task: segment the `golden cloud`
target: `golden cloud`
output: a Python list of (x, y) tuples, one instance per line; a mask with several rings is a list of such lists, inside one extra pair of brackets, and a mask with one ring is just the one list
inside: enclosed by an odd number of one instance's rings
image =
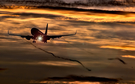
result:
[(134, 22), (135, 20), (133, 17), (135, 16), (135, 14), (133, 13), (129, 13), (123, 14), (119, 13), (121, 14), (117, 13), (113, 14), (109, 13), (105, 12), (107, 13), (102, 13), (101, 11), (101, 13), (89, 11), (82, 11), (66, 10), (62, 10), (46, 9), (1, 9), (1, 11), (7, 11), (15, 13), (15, 12), (24, 13), (24, 12), (26, 13), (30, 13), (45, 14), (52, 14), (56, 15), (63, 16), (63, 18), (58, 18), (56, 19), (65, 20), (70, 20), (71, 18), (75, 20), (83, 21), (98, 22)]
[(107, 45), (109, 46), (100, 46), (100, 48), (104, 48), (117, 49), (124, 50), (135, 51), (135, 47), (131, 46), (113, 46)]
[(45, 83), (49, 84), (47, 83), (54, 84), (58, 84), (56, 83), (61, 84), (103, 84), (99, 82), (86, 82), (76, 81), (70, 82), (72, 81), (39, 81), (31, 80), (30, 83)]
[(135, 56), (129, 55), (122, 55), (122, 57), (131, 58), (135, 58)]
[(15, 64), (20, 65), (46, 65), (59, 66), (74, 66), (79, 65), (77, 63), (67, 62), (53, 61), (49, 61), (43, 62), (45, 61), (37, 62), (9, 62), (1, 61), (0, 63), (3, 64), (13, 64), (17, 65)]

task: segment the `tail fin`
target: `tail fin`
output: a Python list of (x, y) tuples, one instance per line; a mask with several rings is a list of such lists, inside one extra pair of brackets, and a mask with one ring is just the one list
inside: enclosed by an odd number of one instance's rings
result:
[(45, 33), (45, 35), (47, 35), (48, 25), (48, 24), (47, 22)]

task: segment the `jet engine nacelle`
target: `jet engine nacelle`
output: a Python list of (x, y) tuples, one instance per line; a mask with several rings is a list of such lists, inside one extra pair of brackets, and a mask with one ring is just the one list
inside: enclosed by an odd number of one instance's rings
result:
[(29, 36), (27, 36), (26, 39), (29, 40), (32, 38)]
[(45, 40), (44, 43), (47, 43), (47, 40)]
[(47, 40), (50, 40), (50, 38), (47, 38)]

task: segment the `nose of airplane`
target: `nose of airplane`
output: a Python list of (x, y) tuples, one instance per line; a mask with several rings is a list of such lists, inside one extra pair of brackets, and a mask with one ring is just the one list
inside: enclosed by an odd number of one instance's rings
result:
[(34, 33), (37, 33), (35, 32), (40, 31), (36, 28), (32, 28), (31, 30), (31, 34), (34, 35)]

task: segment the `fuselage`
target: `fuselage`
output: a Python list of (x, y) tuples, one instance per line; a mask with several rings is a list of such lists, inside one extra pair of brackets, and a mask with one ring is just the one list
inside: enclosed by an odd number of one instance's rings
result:
[(35, 28), (32, 28), (31, 31), (32, 36), (33, 34), (33, 39), (35, 40), (44, 41), (42, 42), (47, 42), (48, 38), (48, 36), (42, 33), (39, 29)]

